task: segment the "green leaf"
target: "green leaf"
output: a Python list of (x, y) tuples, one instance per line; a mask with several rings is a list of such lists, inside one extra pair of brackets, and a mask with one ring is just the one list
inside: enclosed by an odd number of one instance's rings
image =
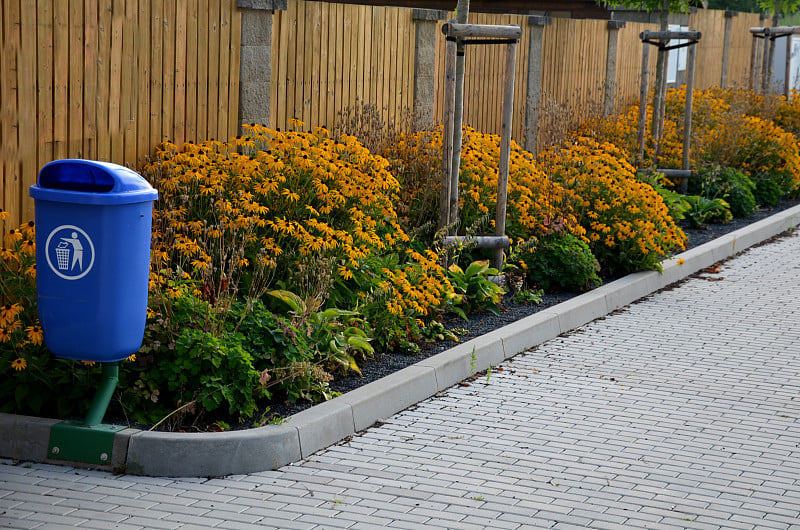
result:
[(350, 357), (349, 360), (349, 368), (354, 371), (355, 371), (360, 374), (358, 375), (363, 375), (358, 366), (354, 358)]
[(370, 353), (374, 352), (374, 349), (371, 344), (362, 338), (355, 336), (350, 336), (347, 341), (350, 346), (361, 351), (369, 352)]
[(296, 294), (286, 290), (273, 290), (266, 293), (282, 301), (293, 311), (297, 313), (303, 313), (306, 311), (307, 307), (304, 301)]
[(475, 261), (469, 265), (464, 273), (468, 278), (473, 276), (485, 274), (489, 270), (489, 266), (488, 262), (484, 261)]

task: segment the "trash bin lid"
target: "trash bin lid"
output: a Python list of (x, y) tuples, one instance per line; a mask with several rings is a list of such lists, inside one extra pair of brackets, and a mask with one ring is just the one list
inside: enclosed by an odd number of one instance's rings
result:
[(123, 166), (105, 162), (77, 159), (65, 159), (52, 162), (44, 166), (39, 173), (37, 184), (30, 187), (30, 196), (36, 199), (59, 202), (82, 204), (107, 205), (124, 204), (151, 201), (158, 199), (158, 192), (139, 174)]

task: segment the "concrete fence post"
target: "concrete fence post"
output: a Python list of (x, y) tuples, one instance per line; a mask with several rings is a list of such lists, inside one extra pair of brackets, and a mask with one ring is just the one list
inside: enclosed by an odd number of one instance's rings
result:
[(615, 112), (616, 87), (616, 67), (618, 52), (618, 40), (619, 30), (625, 27), (625, 21), (609, 20), (607, 24), (608, 31), (607, 52), (606, 77), (604, 87), (604, 114), (607, 118)]
[(417, 127), (424, 129), (431, 129), (435, 126), (434, 111), (435, 87), (435, 55), (437, 35), (436, 33), (437, 21), (446, 19), (448, 13), (442, 10), (422, 9), (415, 9), (411, 12), (415, 28), (413, 112)]
[(728, 71), (730, 51), (731, 41), (732, 22), (733, 17), (737, 16), (739, 12), (731, 11), (725, 11), (725, 22), (723, 44), (722, 67), (720, 85), (721, 88), (727, 88)]
[(237, 0), (237, 6), (242, 12), (242, 29), (240, 53), (239, 112), (239, 132), (242, 133), (242, 125), (254, 123), (270, 127), (271, 63), (272, 17), (275, 10), (287, 10), (287, 0)]
[(537, 151), (538, 123), (541, 100), (541, 80), (543, 40), (544, 26), (552, 25), (552, 18), (545, 16), (528, 16), (528, 22), (530, 35), (529, 52), (527, 70), (526, 104), (525, 111), (525, 127), (524, 148), (535, 155)]

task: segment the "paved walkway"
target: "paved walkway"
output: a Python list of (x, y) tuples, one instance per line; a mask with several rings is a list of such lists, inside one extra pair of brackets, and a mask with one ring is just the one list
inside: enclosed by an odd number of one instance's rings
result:
[(39, 464), (15, 466), (0, 460), (0, 526), (33, 528), (70, 525), (100, 528), (265, 528), (629, 528), (800, 528), (800, 237), (791, 237), (752, 250), (724, 265), (719, 273), (706, 273), (526, 353), (463, 386), (457, 386), (303, 462), (275, 471), (216, 479), (166, 479), (113, 475)]

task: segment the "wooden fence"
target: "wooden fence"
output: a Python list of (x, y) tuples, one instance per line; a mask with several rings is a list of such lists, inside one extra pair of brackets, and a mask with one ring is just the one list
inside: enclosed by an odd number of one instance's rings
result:
[[(107, 160), (137, 168), (158, 142), (229, 138), (237, 133), (242, 14), (233, 0), (3, 0), (0, 10), (0, 156), (0, 205), (11, 213), (8, 226), (32, 218), (33, 208), (27, 192), (42, 165), (57, 158), (78, 157)], [(333, 126), (339, 112), (361, 100), (386, 110), (387, 117), (394, 120), (413, 107), (415, 26), (410, 9), (289, 0), (287, 11), (276, 11), (272, 17), (270, 112), (272, 127), (287, 128), (295, 117), (306, 126)], [(557, 19), (543, 29), (540, 140), (602, 106), (608, 29), (606, 21)], [(502, 46), (469, 46), (467, 54), (465, 86), (465, 124), (486, 132), (499, 133), (503, 54)], [(698, 50), (697, 89), (720, 84), (724, 12), (700, 10), (691, 17), (690, 27), (704, 32)], [(654, 25), (629, 23), (619, 31), (615, 99), (619, 109), (638, 98), (642, 44), (637, 35)], [(526, 16), (472, 14), (471, 24), (518, 24), (524, 29), (517, 56), (513, 137), (521, 143), (524, 136), (529, 34)], [(751, 37), (746, 29), (758, 24), (758, 15), (741, 14), (733, 19), (728, 85), (747, 86)], [(434, 116), (441, 116), (444, 38), (437, 32)]]
[(238, 129), (238, 88), (241, 17), (234, 0), (3, 0), (0, 9), (0, 113), (0, 166), (1, 204), (10, 214), (7, 226), (33, 218), (33, 204), (27, 193), (42, 166), (51, 160), (72, 157), (111, 161), (137, 168), (156, 144), (168, 138), (177, 141), (230, 137)]
[(402, 109), (413, 107), (414, 46), (415, 30), (410, 9), (289, 0), (287, 11), (276, 11), (273, 20), (271, 115), (275, 126), (288, 127), (292, 119), (299, 119), (308, 126), (333, 126), (340, 110), (356, 104), (357, 99), (385, 108), (390, 118), (398, 117)]

